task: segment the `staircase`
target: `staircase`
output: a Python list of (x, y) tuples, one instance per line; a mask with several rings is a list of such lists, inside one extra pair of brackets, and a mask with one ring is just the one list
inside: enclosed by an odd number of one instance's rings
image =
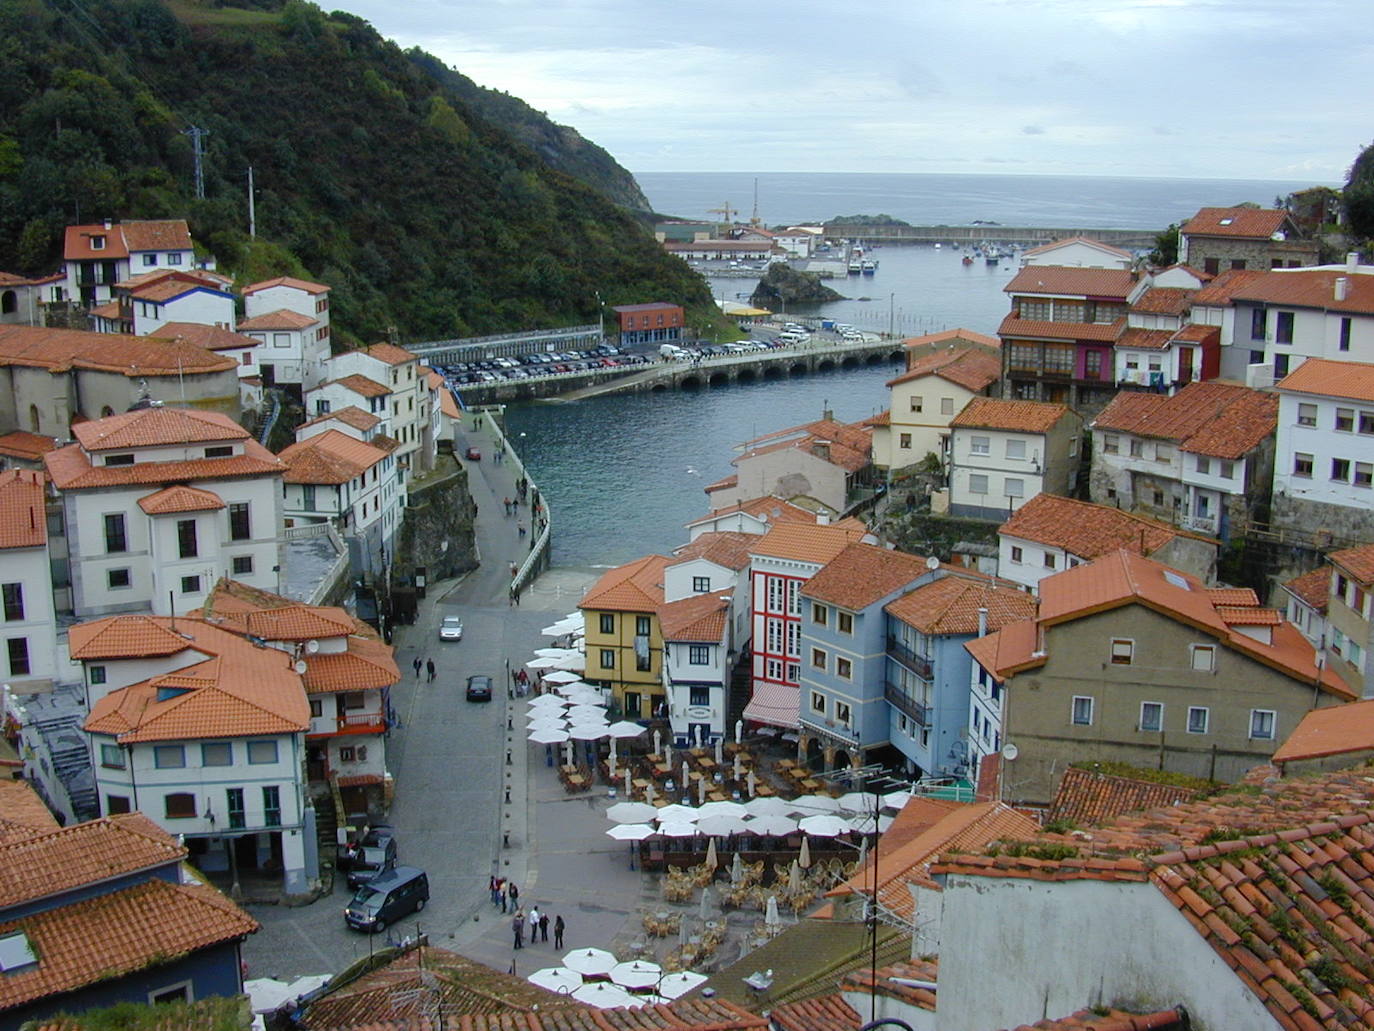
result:
[(97, 818), (100, 814), (98, 797), (86, 737), (81, 727), (81, 717), (69, 713), (34, 719), (33, 725), (43, 739), (54, 774), (64, 786), (77, 821), (84, 821)]
[(726, 707), (727, 712), (725, 725), (726, 737), (732, 737), (737, 722), (743, 718), (743, 712), (751, 697), (752, 691), (752, 654), (747, 651), (740, 655), (732, 672)]

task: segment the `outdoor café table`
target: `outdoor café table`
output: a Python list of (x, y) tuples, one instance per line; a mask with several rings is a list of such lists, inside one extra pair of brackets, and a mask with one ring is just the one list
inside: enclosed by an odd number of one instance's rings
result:
[(765, 797), (771, 797), (775, 795), (774, 789), (766, 783), (758, 783), (756, 786), (756, 794)]
[(814, 779), (809, 778), (801, 781), (801, 786), (809, 790), (814, 791), (820, 788), (820, 782)]
[(704, 756), (698, 759), (698, 764), (705, 769), (709, 770), (715, 768), (716, 766), (714, 759), (708, 756)]
[(787, 775), (794, 780), (800, 781), (809, 779), (810, 775), (809, 771), (804, 768), (799, 767), (787, 770)]

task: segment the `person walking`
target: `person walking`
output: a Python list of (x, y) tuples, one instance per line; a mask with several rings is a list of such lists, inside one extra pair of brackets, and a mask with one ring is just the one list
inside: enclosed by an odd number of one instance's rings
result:
[(504, 915), (508, 912), (509, 888), (505, 881), (501, 879), (500, 886), (500, 901), (501, 911)]
[(518, 908), (519, 888), (514, 882), (508, 882), (508, 891), (510, 902), (512, 908)]
[(563, 950), (564, 946), (564, 940), (565, 924), (562, 916), (560, 914), (555, 917), (554, 926), (554, 937), (555, 949), (559, 951)]
[(499, 904), (500, 888), (500, 880), (494, 873), (489, 880), (489, 887), (491, 903), (494, 907)]
[(548, 940), (549, 919), (546, 913), (540, 913), (539, 922), (540, 941), (547, 944)]
[(525, 916), (522, 910), (517, 910), (513, 918), (512, 927), (514, 938), (514, 949), (519, 949), (523, 948), (524, 940)]
[(426, 663), (426, 666), (428, 674), (428, 682), (433, 682), (436, 676), (436, 667), (431, 657)]
[(412, 663), (414, 670), (417, 681), (419, 679), (423, 665), (422, 659), (417, 654)]
[(531, 945), (538, 943), (538, 934), (540, 915), (536, 906), (531, 908), (527, 918), (529, 939)]
[(518, 534), (520, 539), (524, 539), (527, 533), (526, 525), (521, 521), (518, 525)]

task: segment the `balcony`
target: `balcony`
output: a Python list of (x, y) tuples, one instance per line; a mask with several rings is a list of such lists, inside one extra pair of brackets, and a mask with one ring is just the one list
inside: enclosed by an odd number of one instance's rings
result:
[(383, 734), (386, 730), (386, 720), (381, 712), (373, 713), (354, 713), (342, 715), (332, 718), (324, 718), (316, 717), (312, 722), (312, 729), (308, 737), (314, 739), (343, 735), (366, 734)]
[(1218, 520), (1215, 516), (1195, 515), (1184, 515), (1181, 520), (1185, 529), (1213, 536), (1217, 535), (1219, 531)]
[(912, 649), (893, 638), (889, 637), (886, 643), (886, 652), (888, 656), (911, 670), (923, 680), (930, 681), (933, 677), (932, 659), (918, 654)]
[(930, 726), (930, 707), (913, 698), (896, 685), (889, 683), (885, 685), (884, 695), (885, 700), (913, 720), (919, 725), (925, 727)]

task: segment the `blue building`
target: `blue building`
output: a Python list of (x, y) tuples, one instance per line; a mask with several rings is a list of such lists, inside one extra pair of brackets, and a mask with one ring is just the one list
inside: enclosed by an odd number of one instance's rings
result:
[[(126, 813), (58, 829), (4, 823), (0, 837), (0, 1026), (11, 1028), (64, 1011), (73, 1013), (123, 1002), (191, 1001), (241, 993), (240, 942), (259, 925), (214, 888), (182, 878), (186, 848), (139, 813)], [(0, 802), (10, 803), (11, 787), (5, 786)]]
[(884, 696), (888, 704), (887, 740), (906, 758), (911, 774), (927, 777), (968, 777), (966, 737), (969, 718), (972, 660), (963, 643), (1010, 623), (1035, 618), (1037, 600), (1027, 592), (976, 573), (960, 573), (943, 566), (937, 577), (885, 605), (886, 632)]

